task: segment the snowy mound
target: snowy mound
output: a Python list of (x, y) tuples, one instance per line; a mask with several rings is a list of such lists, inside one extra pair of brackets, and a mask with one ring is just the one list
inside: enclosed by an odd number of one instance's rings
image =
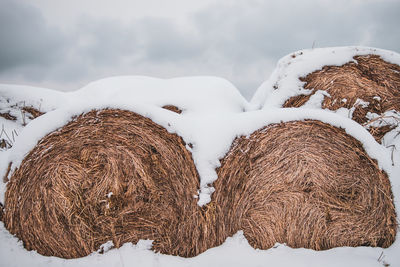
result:
[(44, 88), (35, 87), (18, 85), (0, 84), (0, 92), (1, 108), (3, 109), (6, 107), (12, 107), (16, 104), (23, 102), (26, 106), (31, 106), (36, 107), (39, 111), (43, 112), (47, 112), (55, 109), (63, 103), (63, 99), (64, 93), (50, 89)]
[(151, 106), (160, 107), (167, 105), (173, 105), (179, 107), (183, 112), (188, 113), (240, 112), (247, 108), (248, 104), (237, 89), (231, 83), (224, 79), (216, 77), (187, 77), (168, 79), (162, 79), (140, 76), (120, 76), (103, 79), (93, 82), (73, 93), (74, 101), (80, 101), (85, 102), (89, 99), (97, 101), (104, 101), (107, 103), (138, 103)]
[[(134, 76), (114, 77), (93, 82), (77, 91), (69, 93), (60, 93), (50, 90), (40, 90), (40, 93), (25, 89), (18, 92), (11, 86), (1, 87), (1, 96), (9, 96), (16, 101), (23, 101), (40, 108), (45, 114), (33, 120), (21, 130), (13, 147), (6, 151), (0, 151), (0, 175), (6, 174), (8, 162), (12, 162), (12, 169), (18, 167), (22, 160), (45, 135), (67, 124), (73, 117), (94, 109), (110, 108), (125, 109), (149, 118), (169, 131), (182, 137), (191, 153), (200, 177), (200, 188), (192, 194), (198, 199), (198, 205), (203, 206), (210, 202), (213, 191), (212, 183), (218, 178), (216, 170), (220, 165), (220, 160), (228, 152), (233, 140), (239, 136), (246, 136), (270, 124), (289, 121), (310, 119), (317, 120), (345, 129), (346, 133), (352, 136), (362, 143), (365, 150), (372, 159), (376, 159), (379, 167), (387, 172), (391, 182), (397, 214), (400, 214), (398, 202), (400, 195), (400, 142), (397, 135), (392, 132), (386, 137), (394, 146), (388, 147), (378, 144), (372, 136), (360, 125), (354, 121), (328, 111), (309, 109), (284, 109), (280, 108), (286, 99), (303, 91), (302, 83), (298, 78), (327, 65), (341, 65), (351, 60), (355, 54), (378, 54), (385, 60), (396, 64), (400, 63), (399, 55), (392, 52), (369, 48), (344, 47), (340, 48), (319, 49), (300, 51), (281, 59), (271, 78), (260, 87), (249, 104), (231, 83), (220, 78), (204, 77), (177, 78), (167, 80)], [(45, 257), (34, 251), (25, 250), (21, 241), (11, 235), (0, 223), (0, 266), (7, 266), (139, 266), (202, 266), (207, 265), (230, 266), (259, 266), (267, 263), (272, 266), (381, 266), (388, 263), (392, 266), (400, 265), (400, 259), (398, 252), (400, 245), (398, 238), (392, 246), (386, 249), (366, 247), (347, 248), (343, 247), (319, 252), (307, 249), (292, 249), (283, 244), (277, 244), (274, 248), (263, 251), (252, 249), (241, 232), (230, 238), (223, 245), (211, 249), (194, 258), (187, 259), (159, 254), (150, 251), (151, 241), (142, 240), (136, 245), (126, 244), (120, 248), (107, 251), (109, 244), (104, 244), (104, 254), (96, 253), (80, 259), (66, 260), (54, 257)], [(0, 202), (4, 201), (5, 183), (0, 183)], [(181, 112), (180, 114), (164, 108), (166, 106), (176, 106)], [(273, 86), (278, 83), (281, 90), (276, 91)], [(9, 107), (0, 102), (0, 108), (8, 109)], [(254, 111), (255, 105), (262, 109)]]

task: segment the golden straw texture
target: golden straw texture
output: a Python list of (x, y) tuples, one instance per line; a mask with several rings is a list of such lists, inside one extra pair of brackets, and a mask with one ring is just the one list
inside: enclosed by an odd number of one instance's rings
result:
[(229, 232), (233, 233), (241, 229), (251, 245), (256, 248), (265, 249), (271, 248), (276, 242), (283, 243), (295, 248), (301, 247), (322, 250), (342, 246), (370, 246), (389, 247), (394, 241), (397, 228), (396, 217), (390, 183), (387, 176), (365, 152), (360, 142), (348, 135), (343, 130), (318, 121), (298, 121), (271, 125), (255, 132), (249, 138), (243, 137), (236, 139), (230, 151), (223, 160), (218, 172), (219, 177), (215, 184), (215, 198), (219, 201), (220, 209), (226, 211), (225, 220)]

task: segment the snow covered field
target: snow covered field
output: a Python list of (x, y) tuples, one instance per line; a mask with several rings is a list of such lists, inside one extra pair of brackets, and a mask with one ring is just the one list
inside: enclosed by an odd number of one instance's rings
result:
[[(218, 178), (215, 169), (220, 165), (219, 161), (228, 151), (235, 137), (249, 134), (266, 125), (277, 122), (310, 119), (316, 119), (341, 128), (361, 142), (371, 158), (377, 159), (379, 166), (388, 173), (392, 186), (397, 214), (400, 214), (398, 201), (400, 196), (400, 138), (397, 134), (400, 130), (400, 126), (385, 136), (385, 142), (381, 145), (360, 125), (347, 117), (345, 112), (338, 113), (320, 109), (322, 99), (316, 94), (313, 100), (305, 109), (285, 109), (279, 108), (287, 97), (303, 90), (299, 77), (318, 69), (325, 65), (341, 65), (351, 60), (354, 55), (377, 54), (387, 61), (400, 65), (400, 56), (392, 52), (367, 48), (346, 47), (303, 51), (296, 52), (295, 58), (289, 55), (281, 60), (272, 76), (258, 89), (251, 102), (246, 101), (232, 84), (224, 79), (213, 77), (190, 77), (170, 79), (166, 80), (139, 76), (113, 77), (93, 82), (77, 91), (64, 93), (46, 89), (21, 86), (0, 85), (0, 113), (7, 109), (18, 119), (13, 122), (0, 117), (0, 123), (9, 134), (15, 129), (18, 133), (12, 149), (0, 151), (0, 177), (5, 174), (9, 162), (13, 162), (12, 169), (18, 167), (24, 157), (42, 137), (67, 123), (74, 116), (90, 110), (110, 107), (130, 110), (151, 119), (164, 127), (170, 132), (179, 134), (186, 143), (193, 143), (193, 148), (186, 146), (191, 152), (200, 176), (200, 189), (193, 193), (201, 207), (210, 202), (214, 188), (210, 185)], [(152, 241), (146, 240), (140, 241), (137, 245), (127, 244), (118, 249), (112, 249), (103, 254), (95, 253), (84, 258), (68, 260), (40, 255), (34, 251), (26, 251), (20, 241), (9, 233), (0, 222), (0, 266), (7, 266), (354, 266), (400, 266), (400, 243), (398, 239), (387, 249), (366, 247), (348, 248), (343, 247), (322, 251), (315, 251), (308, 249), (292, 249), (280, 243), (270, 250), (255, 250), (249, 245), (241, 232), (226, 240), (223, 245), (209, 250), (196, 257), (187, 259), (174, 256), (162, 255), (149, 250)], [(21, 121), (21, 113), (11, 103), (23, 103), (27, 106), (31, 105), (47, 113), (30, 122), (23, 128)], [(165, 105), (175, 105), (183, 111), (180, 115), (161, 108)], [(4, 203), (5, 184), (0, 181), (0, 201)], [(278, 82), (283, 90), (274, 91), (274, 84)], [(309, 63), (301, 64), (302, 60)]]

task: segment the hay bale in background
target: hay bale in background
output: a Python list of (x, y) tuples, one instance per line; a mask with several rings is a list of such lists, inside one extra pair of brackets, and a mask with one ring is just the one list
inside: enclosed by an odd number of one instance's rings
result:
[(190, 153), (186, 148), (183, 140), (150, 120), (132, 112), (119, 110), (100, 110), (81, 115), (60, 129), (44, 137), (25, 158), (20, 166), (12, 175), (5, 196), (5, 211), (4, 222), (7, 229), (21, 239), (28, 250), (36, 250), (43, 255), (73, 258), (85, 256), (99, 249), (100, 246), (111, 239), (116, 248), (127, 242), (135, 243), (141, 239), (153, 239), (153, 249), (162, 253), (187, 257), (196, 255), (215, 245), (211, 227), (205, 222), (212, 213), (201, 210), (193, 196), (199, 187), (199, 177)]
[(216, 191), (213, 196), (218, 200), (221, 209), (231, 211), (226, 216), (226, 220), (232, 219), (229, 231), (234, 232), (241, 229), (251, 245), (256, 248), (265, 249), (271, 248), (276, 242), (283, 243), (295, 248), (301, 247), (322, 250), (342, 246), (371, 246), (388, 247), (394, 242), (397, 226), (396, 217), (390, 183), (387, 176), (365, 152), (360, 142), (348, 135), (343, 130), (318, 121), (297, 121), (271, 125), (255, 132), (248, 138), (243, 137), (236, 139), (230, 151), (223, 160), (218, 172), (219, 177), (215, 184)]
[[(302, 95), (291, 97), (284, 103), (283, 107), (300, 107), (305, 104), (314, 93), (319, 90), (323, 90), (329, 93), (331, 97), (325, 97), (322, 106), (325, 109), (336, 110), (343, 107), (350, 109), (355, 108), (351, 118), (365, 126), (375, 138), (379, 142), (385, 134), (395, 127), (391, 125), (385, 125), (374, 127), (369, 127), (369, 124), (374, 121), (366, 117), (368, 112), (375, 113), (382, 117), (386, 111), (393, 110), (400, 112), (400, 66), (386, 62), (376, 55), (368, 55), (364, 56), (354, 56), (355, 62), (350, 62), (340, 66), (326, 66), (319, 70), (311, 73), (299, 79), (305, 83), (304, 88), (312, 90), (311, 95)], [(356, 100), (359, 99), (369, 104), (364, 105)]]

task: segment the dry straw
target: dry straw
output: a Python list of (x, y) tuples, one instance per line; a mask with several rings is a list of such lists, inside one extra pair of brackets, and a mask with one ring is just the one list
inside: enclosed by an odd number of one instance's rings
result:
[(231, 234), (241, 229), (251, 245), (256, 248), (265, 249), (270, 248), (277, 242), (296, 248), (301, 247), (322, 250), (342, 246), (371, 246), (388, 247), (394, 242), (397, 226), (396, 217), (390, 183), (386, 174), (378, 168), (377, 163), (366, 154), (361, 143), (345, 133), (344, 130), (316, 121), (297, 121), (271, 125), (255, 132), (249, 138), (243, 137), (236, 139), (230, 151), (223, 160), (218, 172), (219, 177), (215, 184), (215, 197), (221, 210), (227, 211), (224, 218), (227, 231)]
[(2, 113), (0, 111), (0, 117), (4, 118), (4, 119), (12, 121), (16, 121), (17, 119), (17, 117), (13, 115), (10, 114), (10, 112), (6, 112)]
[[(356, 107), (351, 117), (359, 123), (367, 127), (372, 121), (366, 118), (368, 112), (376, 113), (381, 116), (387, 111), (392, 110), (400, 111), (400, 66), (386, 62), (376, 55), (367, 55), (365, 56), (354, 56), (355, 62), (350, 62), (340, 66), (327, 66), (304, 77), (299, 79), (305, 83), (304, 88), (312, 90), (311, 95), (303, 95), (292, 97), (284, 103), (284, 107), (299, 107), (306, 103), (313, 94), (318, 90), (323, 90), (329, 93), (332, 97), (325, 97), (321, 107), (328, 109), (336, 110), (342, 107), (350, 109)], [(393, 129), (393, 126), (386, 125), (382, 127), (369, 127), (369, 130), (376, 140), (380, 141), (387, 132)], [(365, 107), (357, 103), (357, 98), (370, 103)]]
[(107, 109), (80, 115), (58, 130), (44, 137), (25, 158), (8, 183), (5, 199), (5, 213), (1, 215), (7, 229), (21, 239), (28, 250), (36, 250), (43, 255), (73, 258), (86, 256), (111, 239), (116, 248), (127, 242), (135, 243), (141, 239), (153, 239), (153, 250), (166, 254), (188, 257), (195, 256), (209, 248), (220, 245), (230, 236), (242, 229), (250, 244), (257, 248), (268, 249), (277, 242), (286, 243), (292, 247), (304, 247), (318, 250), (341, 246), (390, 246), (394, 241), (397, 225), (390, 184), (387, 176), (364, 151), (361, 144), (342, 130), (318, 121), (294, 122), (271, 125), (254, 133), (248, 138), (237, 138), (218, 171), (219, 178), (214, 185), (216, 189), (209, 204), (200, 208), (194, 195), (199, 187), (199, 178), (190, 153), (182, 139), (146, 118), (128, 111)]
[[(6, 190), (4, 223), (7, 229), (21, 239), (28, 250), (37, 250), (39, 254), (70, 258), (82, 257), (98, 250), (103, 243), (112, 240), (116, 248), (127, 242), (136, 242), (141, 239), (153, 239), (153, 249), (162, 253), (187, 257), (194, 256), (213, 246), (219, 245), (227, 236), (222, 232), (217, 232), (216, 211), (210, 206), (200, 209), (194, 196), (199, 187), (199, 178), (190, 153), (186, 148), (183, 140), (150, 120), (129, 111), (115, 110), (100, 110), (87, 113), (79, 116), (65, 126), (43, 138), (25, 158), (20, 166), (12, 175)], [(225, 235), (218, 238), (217, 234)]]

